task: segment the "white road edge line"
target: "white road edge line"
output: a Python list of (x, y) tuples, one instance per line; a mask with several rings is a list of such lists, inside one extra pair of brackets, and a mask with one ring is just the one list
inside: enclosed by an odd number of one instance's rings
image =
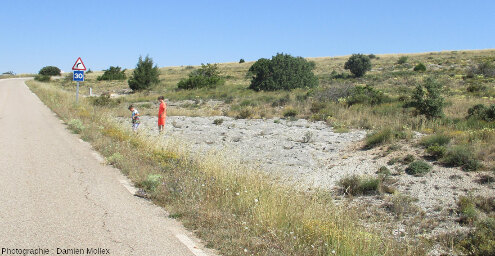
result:
[(188, 248), (194, 255), (199, 256), (207, 256), (207, 254), (205, 253), (195, 245), (195, 244), (190, 238), (185, 235), (181, 234), (175, 234), (176, 238)]
[(133, 196), (137, 191), (138, 190), (127, 181), (127, 180), (122, 179), (118, 181), (122, 184), (120, 185), (124, 186)]

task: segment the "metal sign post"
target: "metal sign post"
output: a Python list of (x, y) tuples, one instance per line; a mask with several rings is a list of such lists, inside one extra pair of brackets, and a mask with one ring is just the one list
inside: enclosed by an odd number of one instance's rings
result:
[(76, 95), (76, 103), (78, 103), (79, 93), (79, 82), (85, 81), (84, 80), (84, 72), (86, 69), (86, 68), (81, 58), (79, 57), (76, 61), (72, 68), (73, 72), (73, 80), (77, 82)]

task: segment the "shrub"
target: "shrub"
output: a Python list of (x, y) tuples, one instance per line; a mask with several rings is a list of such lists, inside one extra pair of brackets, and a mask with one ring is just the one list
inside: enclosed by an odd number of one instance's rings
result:
[(121, 67), (115, 66), (117, 67), (110, 66), (110, 68), (106, 70), (104, 70), (104, 74), (100, 76), (97, 77), (98, 82), (99, 81), (104, 80), (124, 80), (126, 79), (125, 70), (121, 70)]
[(94, 72), (89, 68), (86, 72), (87, 74), (92, 73)]
[(426, 71), (426, 66), (422, 63), (418, 63), (414, 68), (413, 70), (418, 72), (422, 72)]
[(472, 150), (466, 146), (462, 145), (458, 145), (448, 149), (441, 161), (446, 165), (454, 167), (461, 167), (465, 171), (473, 171), (481, 167), (479, 161), (475, 159)]
[(51, 77), (47, 75), (37, 75), (33, 78), (37, 81), (43, 82), (47, 82), (50, 81)]
[(145, 180), (141, 182), (141, 185), (145, 190), (154, 192), (158, 186), (159, 185), (162, 178), (162, 176), (158, 174), (149, 174)]
[(398, 59), (397, 64), (404, 64), (408, 61), (409, 57), (407, 56), (402, 56)]
[(239, 61), (239, 63), (245, 63), (245, 61), (242, 57)]
[(252, 112), (251, 108), (244, 108), (246, 109), (242, 109), (236, 117), (238, 119), (247, 119), (253, 116), (253, 110)]
[(107, 157), (107, 162), (110, 164), (114, 165), (123, 160), (124, 159), (123, 155), (118, 152), (116, 152), (111, 155), (112, 156)]
[(195, 70), (190, 73), (187, 79), (183, 79), (179, 81), (178, 86), (179, 89), (185, 89), (208, 88), (213, 88), (225, 82), (225, 80), (219, 75), (218, 66), (217, 64), (209, 64), (205, 64), (207, 65), (202, 64), (200, 69)]
[(284, 110), (283, 115), (285, 118), (294, 117), (297, 115), (297, 110), (292, 108), (288, 108)]
[(91, 103), (95, 106), (105, 106), (114, 105), (117, 103), (111, 99), (110, 94), (111, 93), (104, 93), (100, 95), (100, 96), (91, 98)]
[(403, 131), (395, 130), (390, 129), (392, 128), (385, 128), (378, 131), (376, 131), (370, 134), (366, 137), (364, 149), (370, 149), (380, 145), (382, 145), (386, 143), (389, 143), (396, 139), (403, 139), (407, 138), (407, 134)]
[(49, 76), (59, 76), (61, 75), (61, 71), (58, 67), (52, 66), (46, 66), (41, 69), (40, 69), (38, 74), (40, 75)]
[(451, 137), (448, 136), (443, 134), (433, 134), (422, 138), (420, 142), (420, 145), (426, 148), (430, 147), (435, 145), (442, 146), (449, 144), (451, 140)]
[(371, 70), (371, 62), (369, 57), (365, 55), (361, 54), (353, 54), (347, 61), (344, 66), (344, 68), (348, 70), (357, 77), (362, 77), (367, 71)]
[(474, 66), (469, 69), (467, 73), (467, 77), (474, 77), (474, 75), (481, 75), (485, 77), (495, 77), (495, 65), (492, 63), (494, 62), (486, 61), (485, 62), (481, 62)]
[(418, 160), (409, 164), (409, 165), (405, 170), (406, 173), (410, 175), (419, 176), (421, 176), (429, 172), (432, 168), (429, 164), (424, 161), (420, 160)]
[(148, 55), (144, 60), (140, 57), (131, 77), (129, 78), (128, 82), (129, 86), (133, 91), (137, 91), (149, 89), (153, 85), (159, 83), (159, 70), (157, 66), (153, 66), (153, 61)]
[(389, 98), (383, 94), (384, 93), (380, 91), (375, 89), (371, 86), (355, 86), (355, 87), (351, 89), (350, 94), (347, 98), (346, 101), (348, 105), (360, 104), (377, 105), (378, 105), (385, 102), (389, 100)]
[(217, 125), (221, 125), (224, 121), (224, 119), (220, 118), (219, 119), (215, 119), (213, 122), (213, 124)]
[(473, 93), (485, 91), (488, 89), (487, 86), (484, 85), (480, 83), (470, 83), (466, 89), (468, 92)]
[(458, 246), (465, 254), (470, 255), (482, 256), (489, 255), (495, 255), (495, 232), (493, 232), (495, 229), (495, 218), (488, 218), (476, 222), (476, 228), (470, 232), (467, 237), (459, 242)]
[(478, 104), (468, 109), (468, 118), (470, 117), (489, 122), (494, 121), (495, 121), (495, 104), (493, 104), (488, 107), (482, 104)]
[(84, 127), (82, 121), (79, 119), (71, 119), (68, 123), (68, 128), (74, 133), (79, 134), (83, 131)]
[(318, 80), (312, 71), (315, 66), (315, 62), (309, 62), (305, 59), (301, 57), (294, 57), (290, 55), (280, 53), (270, 59), (262, 58), (255, 62), (250, 68), (248, 72), (248, 76), (252, 76), (251, 82), (249, 88), (256, 91), (262, 91), (289, 90), (297, 88), (310, 88), (318, 85)]
[(419, 114), (425, 115), (429, 119), (443, 116), (443, 112), (444, 100), (440, 93), (441, 88), (441, 84), (440, 84), (431, 78), (427, 78), (423, 84), (418, 84), (413, 94), (412, 99), (411, 105), (416, 108)]
[(337, 182), (340, 187), (343, 194), (350, 195), (354, 196), (367, 194), (375, 192), (378, 192), (380, 184), (380, 180), (376, 178), (368, 177), (361, 177), (357, 175), (352, 175), (343, 178)]
[(374, 54), (370, 54), (368, 55), (369, 59), (374, 59), (378, 57)]
[(445, 154), (447, 150), (448, 149), (444, 146), (439, 145), (435, 144), (436, 145), (429, 146), (426, 150), (426, 151), (429, 155), (435, 159), (439, 159), (443, 157)]

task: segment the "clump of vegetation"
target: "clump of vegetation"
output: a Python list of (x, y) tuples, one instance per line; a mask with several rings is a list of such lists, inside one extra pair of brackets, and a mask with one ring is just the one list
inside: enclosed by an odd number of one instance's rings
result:
[(401, 194), (402, 193), (395, 192), (391, 197), (387, 198), (387, 203), (386, 205), (388, 209), (389, 210), (394, 213), (398, 216), (402, 216), (409, 213), (412, 213), (417, 210), (417, 207), (412, 203), (417, 200), (409, 196)]
[(149, 191), (154, 192), (158, 186), (161, 182), (162, 178), (162, 176), (158, 174), (149, 174), (146, 179), (141, 182), (140, 185), (147, 191)]
[(131, 77), (129, 78), (128, 82), (129, 86), (133, 91), (137, 91), (149, 89), (153, 85), (159, 83), (159, 70), (157, 66), (153, 66), (153, 60), (147, 55), (144, 60), (140, 57)]
[(475, 171), (481, 167), (481, 163), (475, 157), (472, 149), (467, 146), (463, 145), (457, 145), (450, 148), (446, 151), (445, 156), (441, 160), (445, 165), (455, 167), (461, 167), (465, 171)]
[(445, 154), (447, 150), (446, 146), (450, 143), (451, 139), (452, 138), (448, 136), (443, 134), (433, 134), (422, 138), (419, 144), (425, 148), (426, 148), (426, 152), (432, 157), (436, 159), (438, 159), (442, 158)]
[(397, 139), (406, 139), (408, 136), (407, 132), (400, 130), (396, 130), (389, 128), (384, 128), (382, 129), (374, 132), (370, 134), (366, 137), (364, 149), (370, 149), (384, 144), (389, 143)]
[(111, 66), (110, 67), (110, 68), (106, 70), (104, 70), (104, 74), (100, 76), (97, 77), (98, 82), (99, 81), (104, 80), (124, 80), (126, 79), (125, 70), (121, 70), (121, 67), (115, 66), (117, 67)]
[(213, 121), (213, 124), (217, 125), (221, 125), (224, 121), (224, 119), (220, 118), (216, 119)]
[(369, 59), (374, 59), (378, 57), (374, 54), (370, 54), (368, 55)]
[(83, 130), (85, 127), (83, 126), (83, 122), (79, 119), (71, 119), (68, 123), (68, 127), (73, 133), (80, 134)]
[(427, 78), (423, 84), (418, 84), (413, 94), (412, 99), (411, 106), (415, 107), (420, 114), (424, 115), (429, 119), (443, 116), (444, 98), (442, 97), (440, 92), (441, 88), (441, 84), (437, 82), (431, 78)]
[(41, 69), (40, 69), (38, 73), (39, 75), (48, 76), (59, 76), (61, 75), (61, 71), (58, 67), (52, 66), (46, 66)]
[(239, 61), (239, 63), (245, 63), (245, 61), (242, 57)]
[(414, 68), (413, 70), (417, 72), (422, 72), (426, 71), (426, 66), (422, 63), (418, 63)]
[(339, 180), (338, 184), (341, 188), (343, 194), (355, 196), (360, 195), (364, 195), (372, 193), (378, 193), (380, 185), (380, 180), (376, 178), (370, 177), (361, 177), (357, 175), (352, 175), (343, 178)]
[(391, 173), (390, 169), (385, 166), (381, 166), (377, 172), (375, 173), (382, 175), (387, 176), (391, 175)]
[(42, 82), (47, 82), (51, 80), (51, 77), (47, 75), (36, 75), (34, 78), (34, 80)]
[(236, 117), (238, 119), (246, 119), (251, 118), (254, 114), (252, 109), (250, 108), (243, 108), (245, 109), (241, 109)]
[(369, 57), (365, 55), (361, 54), (353, 54), (346, 62), (344, 66), (344, 68), (348, 70), (357, 77), (361, 77), (364, 76), (367, 71), (371, 70), (371, 61)]
[(431, 171), (432, 167), (429, 164), (422, 160), (418, 160), (409, 164), (409, 165), (405, 170), (406, 173), (410, 175), (419, 176), (421, 176)]
[(347, 97), (346, 101), (348, 105), (360, 104), (377, 105), (381, 104), (387, 101), (389, 101), (389, 98), (383, 94), (384, 93), (380, 91), (375, 89), (371, 86), (355, 86), (355, 87), (351, 89), (350, 95)]
[(493, 62), (489, 61), (483, 61), (485, 62), (481, 62), (474, 66), (469, 69), (467, 73), (467, 77), (473, 77), (476, 75), (481, 75), (485, 77), (495, 77), (495, 66)]
[(283, 113), (283, 116), (286, 118), (296, 117), (296, 116), (298, 113), (296, 109), (292, 108), (286, 108)]
[(495, 255), (495, 218), (487, 218), (476, 222), (475, 229), (469, 233), (467, 237), (459, 242), (458, 246), (462, 251), (468, 255), (475, 255), (480, 256), (491, 255)]
[(488, 122), (495, 121), (495, 104), (493, 104), (489, 106), (488, 107), (482, 104), (478, 104), (468, 109), (468, 118), (473, 118), (486, 121)]
[(102, 93), (100, 96), (91, 98), (91, 101), (94, 106), (104, 106), (117, 105), (118, 103), (118, 102), (111, 99), (111, 97), (110, 93)]
[(315, 62), (310, 62), (301, 57), (294, 57), (288, 54), (282, 54), (280, 53), (270, 59), (262, 58), (255, 62), (250, 68), (248, 72), (248, 76), (252, 76), (251, 82), (249, 88), (256, 91), (264, 91), (287, 90), (298, 88), (311, 88), (318, 85), (318, 79), (312, 71), (315, 67)]
[(409, 58), (408, 56), (402, 56), (398, 59), (397, 64), (401, 64), (399, 65), (403, 64), (407, 63), (407, 62)]
[(486, 85), (479, 83), (471, 83), (466, 87), (467, 92), (474, 93), (482, 92), (487, 91), (488, 87)]
[(178, 86), (179, 89), (186, 89), (209, 88), (213, 88), (224, 83), (225, 81), (220, 75), (217, 64), (213, 64), (207, 63), (209, 64), (201, 64), (201, 68), (193, 71), (189, 74), (187, 79), (183, 79), (179, 81)]
[(111, 156), (110, 156), (106, 158), (108, 163), (112, 165), (114, 165), (123, 160), (124, 158), (122, 154), (118, 152), (113, 153)]

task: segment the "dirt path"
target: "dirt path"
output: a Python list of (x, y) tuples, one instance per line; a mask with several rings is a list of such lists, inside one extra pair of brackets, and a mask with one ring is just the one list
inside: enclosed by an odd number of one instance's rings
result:
[(200, 244), (177, 222), (168, 218), (165, 211), (145, 200), (133, 196), (126, 179), (118, 170), (102, 164), (102, 159), (85, 143), (69, 132), (47, 107), (29, 90), (22, 79), (0, 80), (0, 188), (0, 248), (17, 249), (48, 249), (50, 255), (57, 254), (57, 248), (73, 250), (69, 255), (76, 254), (74, 250), (82, 249), (87, 254), (87, 248), (94, 248), (109, 255), (208, 255), (194, 247)]

